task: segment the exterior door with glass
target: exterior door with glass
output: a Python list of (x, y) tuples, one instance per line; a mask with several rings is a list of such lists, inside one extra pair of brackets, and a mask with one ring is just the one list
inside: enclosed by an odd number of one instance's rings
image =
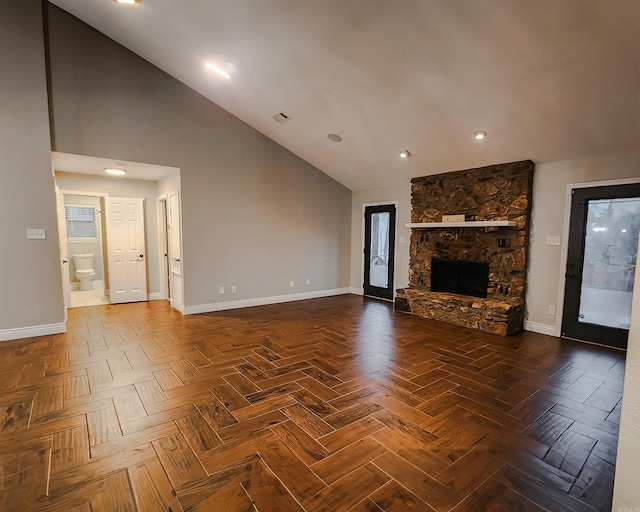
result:
[(394, 285), (394, 259), (396, 211), (395, 205), (365, 206), (364, 220), (365, 224), (364, 269), (364, 295), (391, 300), (393, 299)]
[(606, 345), (618, 348), (626, 348), (630, 321), (632, 296), (640, 225), (640, 184), (636, 184), (574, 189), (572, 199), (565, 285), (565, 293), (562, 323), (562, 336)]

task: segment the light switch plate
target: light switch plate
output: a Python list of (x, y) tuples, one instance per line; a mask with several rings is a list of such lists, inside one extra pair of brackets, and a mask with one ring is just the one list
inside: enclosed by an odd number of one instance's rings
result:
[(44, 229), (27, 229), (27, 239), (46, 239), (46, 230)]

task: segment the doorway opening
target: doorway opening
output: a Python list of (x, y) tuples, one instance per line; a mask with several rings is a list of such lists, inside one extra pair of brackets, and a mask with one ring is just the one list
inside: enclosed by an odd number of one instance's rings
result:
[(72, 308), (105, 304), (109, 304), (108, 273), (108, 268), (106, 264), (105, 207), (105, 194), (61, 190), (59, 196), (63, 204), (61, 206), (63, 218), (59, 220), (63, 223), (61, 231), (65, 239), (60, 241), (66, 245), (66, 259), (68, 264), (63, 278), (68, 279), (69, 299), (68, 307)]
[[(51, 153), (58, 198), (58, 219), (62, 276), (65, 308), (103, 303), (115, 303), (154, 300), (171, 300), (171, 289), (167, 284), (168, 266), (164, 260), (169, 237), (167, 215), (160, 211), (158, 199), (164, 197), (166, 206), (171, 195), (180, 193), (180, 168), (55, 152)], [(66, 233), (67, 223), (64, 199), (65, 194), (72, 196), (92, 196), (99, 198), (101, 202), (95, 209), (101, 248), (82, 253), (72, 244), (68, 243)], [(99, 294), (98, 299), (71, 300), (72, 289), (79, 286), (72, 284), (68, 276), (76, 272), (73, 254), (94, 255), (95, 267), (90, 290), (83, 290), (84, 295), (96, 294), (104, 283), (105, 292)], [(105, 169), (114, 167), (127, 169), (125, 177), (113, 177), (105, 175)], [(117, 254), (116, 242), (119, 237), (127, 245), (135, 241), (135, 247), (127, 247), (129, 254), (124, 258), (124, 249)], [(74, 227), (81, 231), (86, 218), (81, 215), (71, 219), (78, 223)], [(125, 282), (131, 285), (129, 289), (116, 279), (118, 275), (126, 276)], [(180, 226), (176, 224), (174, 237), (180, 242), (181, 234)], [(179, 274), (174, 280), (182, 280), (182, 267)], [(131, 227), (137, 225), (141, 228), (137, 232)], [(76, 214), (86, 214), (84, 210), (78, 210)], [(136, 290), (135, 297), (127, 292)], [(122, 233), (117, 229), (117, 225), (122, 227)], [(134, 205), (131, 198), (137, 198)], [(132, 219), (135, 212), (137, 217)]]
[(396, 217), (396, 204), (391, 204), (364, 206), (364, 281), (363, 285), (364, 295), (393, 301), (394, 293), (394, 264)]
[(573, 189), (572, 194), (561, 335), (565, 337), (601, 344), (616, 348), (626, 349), (630, 322), (632, 296), (638, 246), (638, 235), (640, 228), (640, 183), (626, 184)]

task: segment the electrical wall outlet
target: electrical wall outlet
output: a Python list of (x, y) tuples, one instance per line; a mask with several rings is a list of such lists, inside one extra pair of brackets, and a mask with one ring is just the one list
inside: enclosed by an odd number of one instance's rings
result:
[(27, 229), (27, 239), (46, 239), (46, 230), (44, 229)]
[(221, 294), (221, 295), (225, 293), (225, 289), (222, 285), (220, 288), (219, 286), (219, 294)]
[(551, 246), (560, 246), (561, 242), (560, 243), (561, 237), (559, 236), (547, 236), (546, 239), (546, 245)]
[(306, 279), (306, 285), (310, 285), (310, 281), (311, 283), (310, 279)]
[(234, 284), (231, 288), (231, 293), (233, 294), (237, 292), (237, 289), (235, 285)]
[(555, 315), (556, 313), (556, 307), (552, 305), (548, 306), (548, 314), (551, 315)]
[(289, 285), (292, 289), (295, 285), (295, 284), (293, 280), (292, 279), (289, 283)]

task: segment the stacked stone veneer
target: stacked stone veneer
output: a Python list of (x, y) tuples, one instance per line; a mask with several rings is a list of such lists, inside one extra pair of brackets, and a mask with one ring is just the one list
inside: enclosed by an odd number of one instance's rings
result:
[[(465, 221), (496, 220), (511, 220), (517, 223), (516, 227), (486, 228), (469, 227), (412, 229), (410, 252), (409, 287), (397, 290), (396, 310), (502, 335), (509, 335), (522, 330), (525, 311), (525, 294), (532, 183), (534, 164), (529, 160), (412, 179), (412, 223), (441, 222), (444, 214), (465, 214)], [(431, 261), (434, 257), (439, 259), (484, 262), (489, 264), (489, 283), (486, 299), (430, 291)]]

